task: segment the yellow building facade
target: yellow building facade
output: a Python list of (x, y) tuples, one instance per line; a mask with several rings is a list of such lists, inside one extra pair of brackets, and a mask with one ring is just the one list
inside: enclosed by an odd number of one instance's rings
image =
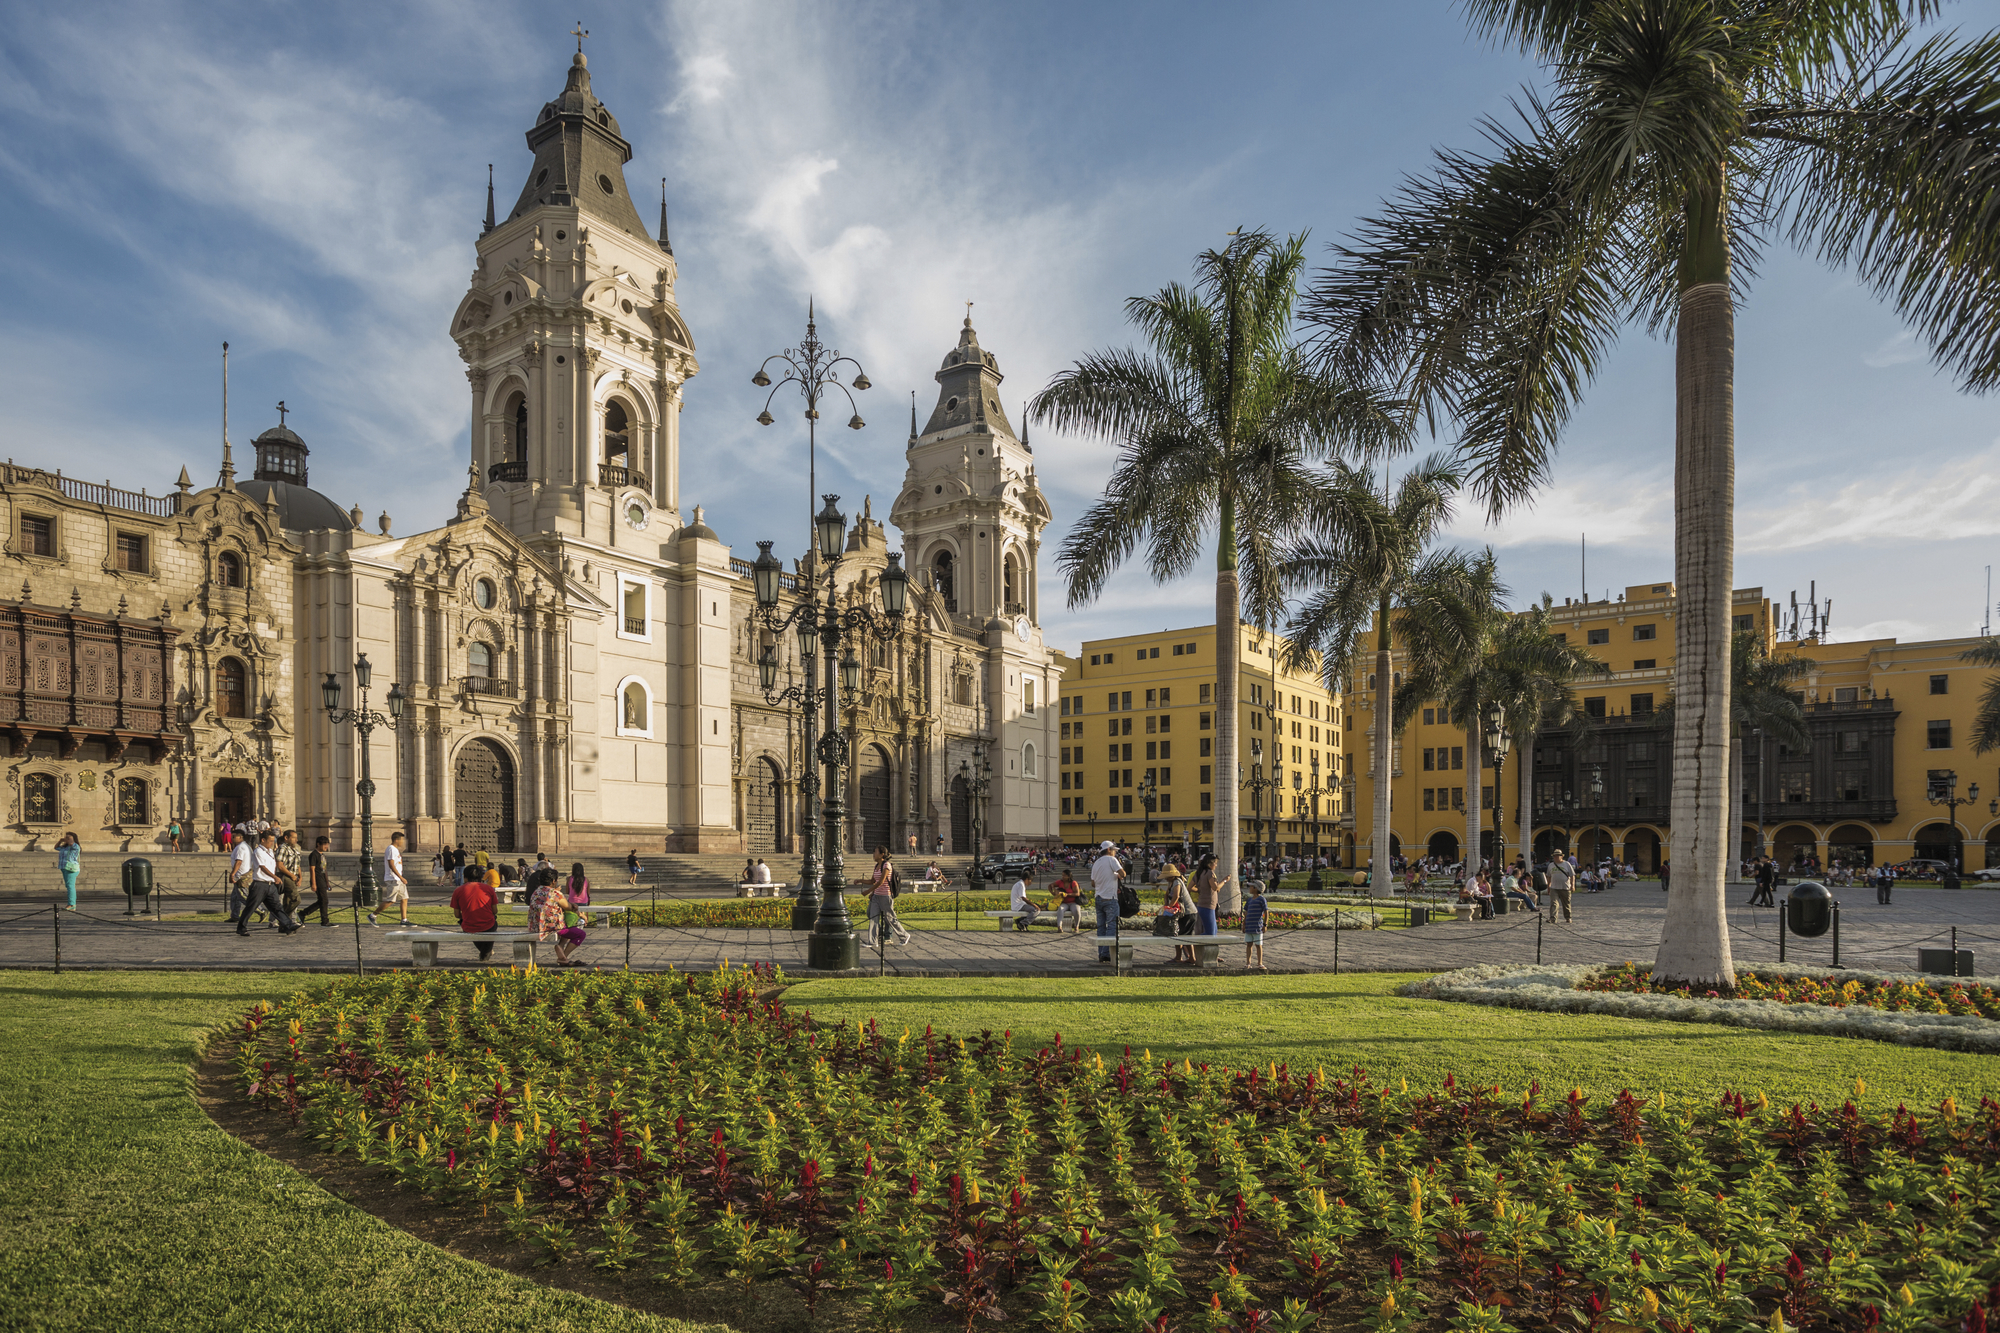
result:
[[(1905, 643), (1887, 639), (1840, 643), (1785, 639), (1761, 587), (1734, 592), (1734, 628), (1758, 634), (1775, 655), (1797, 655), (1815, 664), (1801, 683), (1812, 747), (1799, 751), (1761, 734), (1743, 739), (1741, 853), (1747, 858), (1763, 848), (1788, 866), (1799, 856), (1880, 864), (1921, 856), (1958, 861), (1968, 871), (2000, 864), (2000, 754), (1974, 756), (1967, 738), (1980, 689), (1991, 672), (1960, 660), (1977, 638)], [(1587, 859), (1608, 854), (1651, 874), (1666, 853), (1671, 795), (1670, 736), (1654, 715), (1671, 694), (1676, 594), (1671, 582), (1630, 586), (1614, 600), (1567, 601), (1553, 611), (1554, 630), (1603, 661), (1610, 671), (1575, 687), (1593, 726), (1580, 743), (1566, 734), (1543, 733), (1529, 752), (1509, 751), (1498, 782), (1504, 842), (1496, 844), (1493, 819), (1494, 769), (1478, 770), (1484, 798), (1481, 856), (1501, 845), (1510, 860), (1528, 837), (1542, 856), (1557, 847), (1575, 848)], [(1463, 792), (1472, 779), (1463, 725), (1429, 706), (1392, 743), (1391, 820), (1397, 854), (1457, 860), (1465, 839)], [(1343, 865), (1366, 864), (1372, 837), (1372, 772), (1366, 738), (1377, 706), (1372, 652), (1357, 654), (1350, 702), (1362, 772), (1346, 808), (1353, 810), (1352, 845), (1342, 839)], [(1526, 828), (1520, 822), (1522, 765), (1529, 765), (1533, 816)], [(1961, 800), (1955, 813), (1930, 799), (1949, 790)]]
[[(1064, 842), (1077, 846), (1107, 839), (1137, 843), (1146, 835), (1150, 790), (1153, 842), (1205, 843), (1213, 840), (1217, 781), (1229, 781), (1213, 754), (1215, 737), (1216, 632), (1212, 624), (1087, 642), (1075, 658), (1064, 658), (1059, 706), (1060, 818)], [(1282, 664), (1283, 644), (1247, 627), (1242, 630), (1239, 681), (1239, 811), (1243, 849), (1274, 842), (1290, 856), (1311, 852), (1317, 827), (1320, 848), (1335, 847), (1346, 805), (1341, 789), (1352, 732), (1339, 696), (1326, 690), (1316, 671), (1289, 671)]]

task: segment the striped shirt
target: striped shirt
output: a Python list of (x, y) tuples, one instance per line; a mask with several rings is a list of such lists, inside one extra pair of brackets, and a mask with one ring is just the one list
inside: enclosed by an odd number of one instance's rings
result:
[(1260, 895), (1253, 895), (1245, 898), (1242, 915), (1242, 931), (1247, 934), (1263, 933), (1266, 908), (1266, 900)]

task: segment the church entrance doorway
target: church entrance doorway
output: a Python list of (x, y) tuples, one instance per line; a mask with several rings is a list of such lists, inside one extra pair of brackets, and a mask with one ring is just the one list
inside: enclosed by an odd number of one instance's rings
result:
[(746, 808), (747, 850), (752, 853), (769, 853), (776, 851), (776, 823), (779, 783), (776, 765), (768, 759), (759, 759), (753, 763), (748, 781)]
[(950, 789), (950, 814), (952, 851), (959, 856), (972, 852), (971, 839), (970, 797), (965, 777), (959, 776), (953, 778)]
[(516, 851), (515, 806), (515, 774), (511, 758), (502, 748), (485, 739), (475, 739), (459, 752), (455, 775), (454, 800), (458, 838), (470, 851), (509, 852)]
[(860, 754), (858, 788), (858, 804), (862, 841), (861, 851), (872, 852), (877, 846), (888, 846), (890, 842), (891, 800), (891, 776), (888, 757), (879, 745), (870, 744), (863, 747)]
[(217, 779), (212, 792), (215, 825), (226, 820), (233, 825), (254, 816), (254, 785), (249, 779), (239, 778)]

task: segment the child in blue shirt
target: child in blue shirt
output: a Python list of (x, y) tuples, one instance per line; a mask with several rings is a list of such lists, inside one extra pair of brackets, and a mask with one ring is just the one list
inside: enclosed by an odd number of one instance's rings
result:
[(1245, 959), (1245, 970), (1266, 970), (1262, 960), (1262, 950), (1266, 904), (1261, 880), (1251, 880), (1246, 883), (1247, 892), (1242, 913), (1242, 927), (1246, 950)]

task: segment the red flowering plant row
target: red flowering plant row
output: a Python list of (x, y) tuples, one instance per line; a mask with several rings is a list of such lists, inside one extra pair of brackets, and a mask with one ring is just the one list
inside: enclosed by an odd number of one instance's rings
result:
[[(1903, 980), (1847, 977), (1835, 972), (1822, 976), (1760, 974), (1753, 970), (1739, 970), (1733, 998), (1913, 1013), (1970, 1016), (2000, 1020), (2000, 991), (1984, 983), (1956, 980), (1934, 984)], [(1682, 983), (1653, 982), (1649, 972), (1628, 961), (1622, 968), (1579, 981), (1576, 990), (1616, 993), (1676, 995), (1695, 998), (1719, 998), (1719, 992), (1692, 987)]]
[(793, 1327), (972, 1328), (998, 1321), (1046, 1329), (1294, 1333), (1304, 1330), (1720, 1330), (1759, 1326), (1819, 1330), (1981, 1329), (2000, 1300), (2000, 1102), (1897, 1105), (1788, 1106), (1732, 1092), (1670, 1099), (1466, 1085), (1382, 1086), (1357, 1069), (1236, 1068), (1051, 1042), (1026, 1050), (1005, 1035), (826, 1026), (783, 1004), (775, 976), (410, 974), (333, 984), (248, 1013), (234, 1035), (240, 1093), (324, 1148), (378, 1167), (439, 1208), (492, 1217), (550, 1265), (591, 1265), (635, 1283), (793, 1292)]

